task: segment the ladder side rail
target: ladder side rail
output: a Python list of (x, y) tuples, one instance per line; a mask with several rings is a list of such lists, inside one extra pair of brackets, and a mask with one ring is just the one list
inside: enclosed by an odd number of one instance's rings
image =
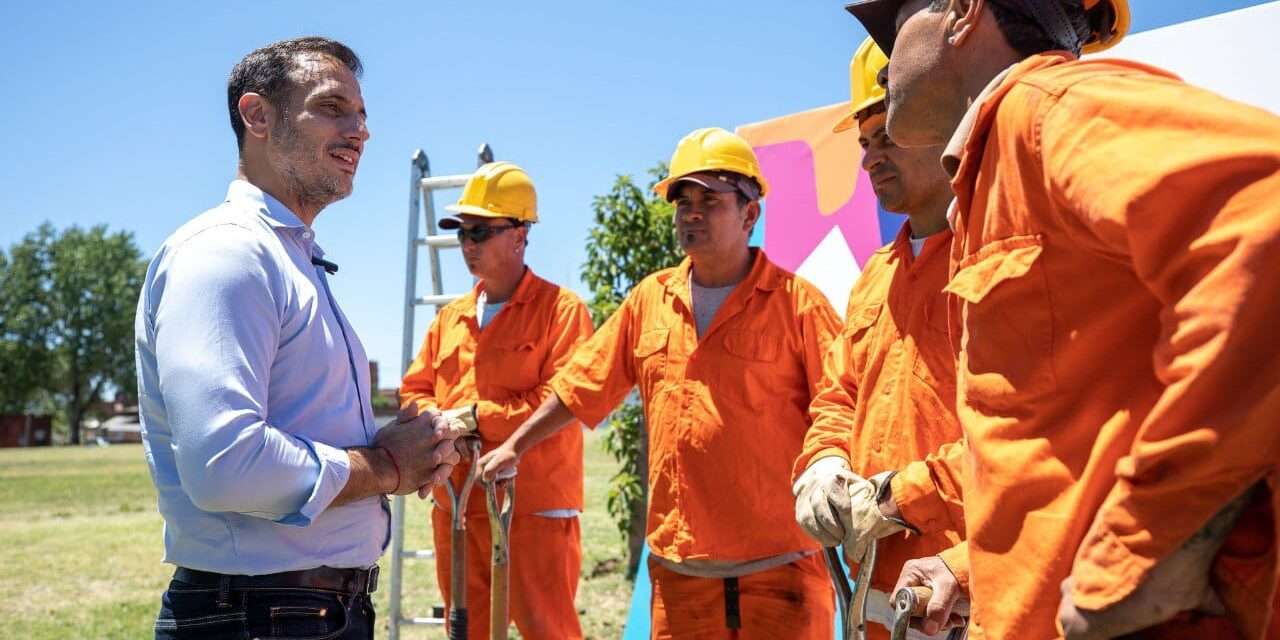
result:
[[(429, 172), (429, 162), (425, 153), (420, 148), (411, 157), (411, 171), (406, 256), (405, 295), (402, 334), (402, 359), (401, 376), (405, 373), (412, 359), (413, 336), (415, 328), (417, 257), (421, 191), (419, 186), (422, 180)], [(403, 566), (404, 529), (403, 525), (405, 506), (404, 496), (393, 496), (391, 505), (392, 531), (388, 625), (388, 640), (399, 640), (399, 621), (401, 617)]]

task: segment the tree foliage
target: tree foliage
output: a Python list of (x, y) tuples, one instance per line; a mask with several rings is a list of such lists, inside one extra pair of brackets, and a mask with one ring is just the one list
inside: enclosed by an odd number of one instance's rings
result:
[(47, 223), (0, 255), (0, 380), (0, 409), (10, 413), (29, 410), (44, 397), (52, 397), (65, 413), (72, 443), (79, 443), (81, 425), (86, 409), (108, 389), (136, 393), (133, 347), (133, 326), (136, 306), (146, 267), (130, 232), (109, 233), (104, 225), (85, 230), (74, 226), (59, 234)]
[[(673, 207), (653, 193), (652, 186), (667, 174), (666, 164), (660, 164), (649, 172), (651, 180), (643, 191), (630, 176), (618, 176), (610, 192), (593, 199), (594, 222), (587, 239), (587, 260), (583, 267), (583, 279), (593, 294), (588, 304), (596, 327), (600, 326), (619, 306), (629, 291), (645, 277), (658, 270), (676, 265), (682, 257), (673, 229)], [(642, 408), (634, 396), (609, 417), (605, 447), (621, 464), (621, 469), (611, 481), (607, 506), (621, 533), (628, 541), (628, 578), (634, 578), (643, 544), (647, 495), (647, 439)]]

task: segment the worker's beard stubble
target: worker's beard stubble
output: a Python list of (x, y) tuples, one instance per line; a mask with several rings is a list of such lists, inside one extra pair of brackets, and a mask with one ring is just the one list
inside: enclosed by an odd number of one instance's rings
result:
[(315, 142), (304, 137), (299, 130), (290, 124), (288, 112), (283, 112), (271, 129), (272, 138), (278, 142), (276, 152), (269, 155), (269, 162), (284, 181), (288, 190), (295, 195), (299, 204), (305, 208), (313, 207), (318, 210), (349, 195), (351, 188), (348, 177), (326, 173), (323, 167), (324, 153)]

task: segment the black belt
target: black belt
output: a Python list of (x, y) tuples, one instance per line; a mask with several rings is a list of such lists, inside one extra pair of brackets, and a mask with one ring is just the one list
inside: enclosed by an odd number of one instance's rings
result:
[(324, 566), (311, 569), (252, 576), (246, 575), (230, 575), (178, 567), (173, 576), (175, 580), (199, 586), (217, 587), (221, 589), (296, 588), (320, 589), (351, 594), (371, 594), (377, 590), (379, 569), (376, 565), (368, 569), (343, 569)]
[(741, 617), (740, 590), (737, 576), (723, 579), (725, 599), (725, 618), (726, 628), (732, 630), (737, 630), (742, 628)]

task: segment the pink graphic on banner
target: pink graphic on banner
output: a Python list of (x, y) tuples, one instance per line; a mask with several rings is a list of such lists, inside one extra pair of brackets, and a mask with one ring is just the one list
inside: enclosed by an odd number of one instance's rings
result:
[[(853, 193), (845, 203), (828, 215), (820, 210), (814, 154), (808, 141), (797, 140), (762, 146), (755, 149), (762, 170), (771, 185), (766, 204), (764, 246), (773, 260), (785, 269), (796, 270), (835, 226), (839, 228), (859, 267), (882, 245), (875, 197), (867, 173), (859, 167)], [(855, 166), (852, 157), (847, 168), (852, 172)]]

